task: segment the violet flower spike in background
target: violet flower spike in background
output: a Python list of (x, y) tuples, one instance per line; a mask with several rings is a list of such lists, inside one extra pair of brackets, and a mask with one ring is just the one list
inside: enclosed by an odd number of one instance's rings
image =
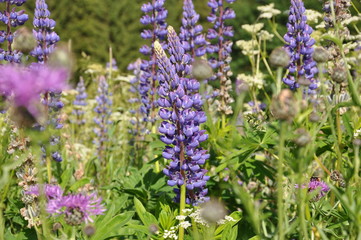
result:
[(30, 53), (37, 58), (40, 63), (46, 62), (49, 54), (53, 52), (55, 48), (55, 44), (61, 39), (53, 30), (55, 28), (56, 22), (52, 19), (50, 19), (50, 12), (46, 3), (45, 0), (36, 0), (35, 16), (34, 17), (33, 24), (34, 28), (33, 33), (38, 43), (37, 47)]
[(22, 25), (28, 20), (28, 15), (24, 13), (24, 10), (16, 11), (16, 8), (11, 6), (12, 5), (20, 6), (24, 4), (27, 0), (19, 0), (15, 1), (11, 0), (2, 0), (0, 2), (5, 3), (5, 11), (0, 13), (0, 21), (6, 25), (6, 31), (0, 31), (0, 43), (7, 41), (7, 48), (5, 49), (0, 48), (0, 61), (4, 60), (10, 62), (20, 63), (21, 61), (22, 53), (18, 51), (13, 49), (12, 45), (14, 38), (14, 32), (15, 32), (12, 28)]
[[(207, 171), (199, 167), (209, 158), (209, 154), (199, 146), (201, 142), (205, 141), (208, 136), (204, 130), (200, 130), (199, 124), (206, 122), (206, 118), (205, 114), (202, 110), (202, 102), (201, 97), (198, 93), (200, 84), (196, 80), (183, 77), (184, 69), (178, 68), (183, 65), (176, 61), (182, 59), (184, 64), (190, 61), (190, 58), (180, 44), (180, 40), (172, 28), (169, 28), (168, 40), (170, 52), (178, 55), (171, 55), (169, 59), (158, 42), (154, 43), (159, 67), (159, 72), (160, 86), (158, 92), (159, 96), (158, 103), (160, 107), (159, 116), (164, 120), (159, 127), (159, 131), (162, 135), (159, 139), (168, 145), (163, 152), (162, 156), (171, 161), (168, 167), (162, 171), (169, 177), (168, 185), (177, 187), (174, 190), (177, 195), (175, 200), (180, 202), (180, 187), (186, 183), (186, 203), (196, 205), (208, 200), (207, 194), (206, 183), (209, 177), (205, 175)], [(173, 52), (174, 48), (178, 51)]]
[(218, 111), (226, 115), (232, 114), (233, 112), (230, 105), (234, 100), (229, 93), (232, 89), (232, 84), (230, 77), (232, 74), (230, 67), (232, 47), (233, 44), (231, 40), (227, 40), (227, 37), (232, 38), (234, 34), (233, 27), (225, 24), (226, 20), (235, 18), (235, 12), (229, 7), (224, 7), (225, 3), (232, 4), (236, 0), (209, 0), (208, 5), (211, 9), (211, 13), (207, 18), (209, 22), (213, 23), (214, 27), (208, 30), (207, 38), (210, 42), (207, 46), (207, 53), (212, 56), (209, 60), (209, 64), (214, 69), (215, 75), (209, 79), (212, 80), (220, 79), (220, 93), (219, 91), (220, 102), (218, 99), (216, 102), (218, 106)]
[(190, 54), (194, 62), (194, 58), (203, 56), (207, 52), (205, 47), (206, 43), (205, 37), (202, 33), (203, 29), (202, 25), (197, 24), (200, 16), (196, 12), (194, 8), (193, 0), (183, 0), (183, 13), (182, 24), (180, 32), (179, 37), (186, 52)]
[(141, 98), (142, 105), (140, 108), (141, 112), (144, 116), (144, 121), (149, 121), (154, 122), (156, 117), (155, 109), (156, 105), (155, 97), (157, 85), (157, 67), (156, 58), (154, 50), (154, 43), (157, 39), (162, 43), (167, 33), (167, 24), (165, 21), (169, 12), (164, 8), (165, 0), (151, 0), (153, 1), (142, 5), (141, 9), (144, 14), (140, 20), (141, 23), (146, 26), (150, 24), (150, 29), (144, 29), (140, 36), (144, 39), (148, 39), (151, 41), (149, 45), (144, 45), (140, 48), (140, 52), (147, 57), (147, 60), (143, 60), (141, 65), (141, 69), (143, 73), (140, 79), (139, 86), (139, 91), (142, 97)]
[(105, 155), (104, 157), (106, 144), (108, 140), (108, 126), (111, 122), (109, 118), (111, 114), (111, 110), (112, 102), (110, 98), (111, 94), (109, 92), (109, 87), (106, 78), (103, 76), (99, 77), (98, 94), (96, 97), (97, 105), (94, 109), (96, 113), (96, 118), (95, 116), (94, 121), (98, 126), (93, 130), (97, 136), (95, 143), (97, 147), (97, 153), (100, 160), (102, 164), (105, 164)]
[(82, 194), (81, 192), (77, 194), (71, 194), (49, 201), (47, 206), (47, 210), (50, 214), (57, 215), (64, 215), (65, 222), (70, 225), (73, 226), (79, 225), (83, 223), (93, 222), (92, 216), (101, 215), (106, 211), (105, 206), (101, 203), (103, 198), (98, 197), (96, 193), (93, 193), (89, 195)]
[(317, 65), (312, 56), (314, 50), (313, 45), (315, 44), (315, 40), (309, 36), (314, 30), (307, 23), (307, 18), (305, 14), (306, 10), (302, 1), (300, 0), (291, 0), (291, 4), (287, 26), (288, 31), (283, 38), (286, 42), (285, 49), (289, 52), (291, 59), (288, 67), (289, 73), (287, 77), (283, 79), (283, 82), (289, 86), (293, 91), (300, 86), (299, 81), (301, 78), (305, 78), (305, 80), (309, 81), (309, 89), (308, 94), (316, 94), (317, 82), (314, 75), (318, 73)]
[(86, 88), (84, 82), (84, 80), (81, 76), (76, 88), (77, 94), (75, 99), (73, 102), (74, 107), (73, 114), (75, 115), (76, 119), (76, 124), (81, 125), (85, 125), (84, 112), (85, 114), (84, 107), (88, 105), (87, 104), (86, 100), (87, 98)]

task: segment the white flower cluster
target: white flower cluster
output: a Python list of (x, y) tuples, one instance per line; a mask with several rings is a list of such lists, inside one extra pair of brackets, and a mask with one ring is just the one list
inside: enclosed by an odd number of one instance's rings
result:
[(263, 73), (260, 72), (253, 76), (251, 75), (241, 74), (237, 75), (237, 79), (244, 81), (249, 87), (254, 87), (260, 89), (264, 86), (264, 77)]
[(264, 24), (262, 23), (256, 23), (254, 24), (245, 24), (241, 26), (242, 28), (243, 29), (247, 31), (249, 33), (253, 35), (254, 34), (258, 33), (264, 26)]
[(281, 13), (281, 11), (277, 9), (274, 8), (274, 3), (270, 3), (272, 4), (257, 7), (257, 8), (261, 13), (259, 17), (260, 18), (271, 19), (272, 17), (277, 15)]
[(274, 35), (265, 30), (261, 30), (258, 34), (257, 32), (257, 36), (258, 36), (260, 40), (268, 41), (273, 39)]
[(354, 138), (360, 138), (361, 136), (361, 128), (357, 130), (356, 131), (354, 134)]
[(193, 219), (194, 221), (195, 222), (204, 226), (207, 226), (208, 228), (209, 224), (201, 217), (201, 211), (200, 209), (196, 209), (193, 213), (189, 214), (189, 217)]
[(310, 23), (318, 23), (320, 18), (322, 18), (323, 15), (317, 11), (310, 9), (306, 9), (305, 13), (307, 17), (307, 21)]
[(361, 20), (361, 14), (357, 15), (359, 16), (353, 16), (342, 21), (341, 24), (341, 25), (345, 26), (350, 24), (353, 23), (357, 22)]
[(232, 217), (227, 215), (226, 217), (225, 215), (225, 218), (218, 221), (217, 224), (220, 225), (225, 224), (229, 222), (236, 222), (236, 220), (232, 218)]
[(177, 234), (176, 233), (176, 227), (171, 227), (171, 229), (169, 230), (165, 230), (163, 236), (164, 239), (175, 239), (177, 240), (178, 238)]
[(253, 40), (240, 40), (236, 41), (236, 45), (240, 48), (242, 49), (242, 54), (247, 55), (245, 56), (250, 56), (259, 54), (259, 50), (257, 49), (256, 48), (258, 44), (256, 40), (252, 39)]

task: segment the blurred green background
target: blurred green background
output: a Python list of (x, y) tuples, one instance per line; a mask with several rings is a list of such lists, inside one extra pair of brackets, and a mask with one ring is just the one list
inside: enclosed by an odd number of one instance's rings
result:
[[(62, 42), (66, 42), (71, 39), (73, 51), (79, 59), (82, 52), (91, 56), (91, 61), (103, 63), (108, 62), (108, 52), (109, 46), (112, 46), (114, 55), (121, 70), (125, 70), (128, 64), (141, 56), (138, 50), (141, 45), (145, 43), (139, 35), (143, 28), (139, 21), (142, 14), (140, 10), (141, 5), (150, 0), (47, 0), (51, 16), (57, 23), (55, 30), (60, 36)], [(235, 35), (234, 40), (250, 38), (240, 27), (243, 24), (250, 24), (255, 22), (259, 13), (256, 8), (260, 5), (264, 5), (274, 2), (277, 8), (283, 11), (289, 8), (289, 0), (275, 0), (271, 1), (261, 0), (237, 0), (232, 7), (236, 12), (237, 18), (229, 23), (233, 25), (235, 29)], [(167, 22), (177, 30), (180, 26), (180, 20), (182, 16), (182, 0), (166, 0), (166, 8), (169, 10)], [(209, 13), (210, 9), (207, 5), (207, 0), (193, 0), (196, 10), (201, 16), (201, 22), (206, 30), (210, 25), (206, 21), (206, 17)], [(28, 0), (24, 6), (26, 11), (29, 15), (28, 27), (32, 28), (33, 11), (35, 6), (35, 0)], [(310, 8), (320, 10), (322, 3), (318, 0), (305, 0), (306, 8)], [(282, 27), (287, 19), (287, 14), (283, 13), (276, 18)], [(239, 59), (240, 52), (236, 47), (233, 54), (234, 59)], [(242, 61), (233, 63), (233, 68), (243, 65)], [(275, 41), (269, 47), (271, 48), (282, 43)], [(280, 28), (281, 35), (285, 34), (285, 28)]]

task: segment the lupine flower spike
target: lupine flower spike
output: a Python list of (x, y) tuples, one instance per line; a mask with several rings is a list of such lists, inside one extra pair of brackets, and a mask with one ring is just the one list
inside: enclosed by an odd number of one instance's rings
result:
[(181, 30), (179, 36), (179, 37), (186, 52), (190, 54), (194, 62), (194, 58), (203, 56), (206, 52), (206, 47), (205, 49), (206, 41), (204, 35), (202, 34), (203, 28), (200, 24), (197, 24), (200, 16), (196, 12), (194, 8), (193, 0), (184, 0), (183, 5), (183, 14)]
[(52, 30), (55, 28), (56, 22), (52, 19), (50, 19), (50, 12), (46, 3), (45, 0), (36, 0), (36, 5), (35, 14), (33, 22), (34, 28), (33, 33), (38, 42), (38, 46), (33, 50), (31, 54), (37, 58), (39, 63), (46, 62), (49, 54), (53, 52), (55, 48), (55, 44), (60, 40), (59, 36)]
[(155, 42), (155, 50), (159, 66), (159, 72), (160, 86), (158, 92), (159, 96), (158, 103), (160, 107), (159, 116), (164, 120), (159, 127), (159, 131), (162, 135), (160, 139), (168, 145), (163, 152), (162, 156), (167, 159), (171, 160), (170, 165), (162, 171), (169, 177), (168, 185), (177, 187), (174, 190), (177, 195), (175, 201), (180, 201), (180, 188), (184, 183), (187, 189), (186, 198), (186, 203), (196, 205), (209, 199), (206, 195), (208, 191), (205, 187), (209, 177), (205, 175), (207, 171), (199, 167), (209, 158), (209, 154), (199, 146), (201, 142), (205, 141), (208, 136), (204, 130), (200, 130), (199, 124), (206, 122), (206, 118), (205, 114), (202, 110), (202, 102), (201, 97), (198, 93), (200, 85), (198, 81), (185, 77), (189, 72), (189, 66), (190, 56), (186, 54), (174, 29), (169, 27), (168, 39), (170, 58), (167, 57), (159, 42)]
[(232, 47), (233, 43), (229, 40), (227, 40), (227, 37), (233, 37), (234, 34), (233, 27), (225, 25), (225, 20), (231, 19), (235, 19), (235, 13), (230, 7), (224, 7), (225, 3), (232, 3), (236, 0), (209, 0), (208, 5), (212, 9), (208, 21), (214, 24), (213, 28), (208, 30), (207, 39), (211, 42), (207, 47), (207, 54), (215, 55), (209, 59), (209, 63), (215, 71), (215, 75), (209, 79), (212, 80), (220, 79), (220, 94), (219, 92), (220, 101), (216, 101), (218, 107), (218, 111), (224, 114), (228, 115), (233, 113), (230, 103), (235, 102), (229, 93), (232, 88), (232, 84), (230, 78), (232, 74), (230, 67)]
[(97, 105), (94, 110), (97, 115), (94, 119), (94, 122), (99, 126), (93, 130), (97, 136), (95, 143), (97, 147), (97, 153), (101, 163), (105, 165), (105, 158), (104, 154), (105, 154), (106, 143), (108, 139), (108, 126), (111, 122), (109, 119), (111, 111), (112, 102), (110, 98), (111, 94), (109, 92), (109, 87), (107, 82), (104, 76), (101, 76), (99, 80), (98, 93), (97, 98), (96, 96)]
[(154, 50), (154, 42), (157, 40), (163, 42), (167, 33), (166, 29), (167, 25), (165, 21), (168, 14), (168, 12), (164, 7), (165, 0), (153, 0), (152, 3), (146, 3), (140, 8), (145, 15), (139, 21), (144, 25), (150, 25), (152, 29), (145, 29), (141, 34), (141, 38), (151, 40), (151, 43), (149, 45), (145, 45), (140, 48), (140, 52), (148, 58), (147, 60), (143, 60), (141, 66), (141, 70), (144, 71), (140, 79), (139, 87), (139, 91), (142, 97), (141, 101), (142, 105), (140, 109), (145, 121), (155, 121), (155, 97), (157, 85), (157, 69), (156, 58)]
[(302, 1), (303, 0), (291, 0), (291, 4), (287, 26), (288, 31), (283, 38), (286, 42), (285, 49), (289, 52), (291, 59), (288, 68), (289, 74), (282, 81), (289, 86), (293, 91), (300, 86), (300, 81), (304, 83), (308, 81), (309, 94), (314, 94), (317, 87), (317, 82), (315, 78), (315, 75), (318, 71), (316, 64), (312, 57), (314, 49), (315, 40), (310, 36), (313, 30), (307, 23), (307, 18), (305, 14), (306, 10)]
[(22, 53), (18, 51), (13, 49), (12, 45), (14, 38), (14, 32), (15, 32), (12, 28), (22, 25), (28, 20), (28, 15), (24, 13), (24, 10), (16, 11), (16, 7), (12, 8), (11, 5), (22, 6), (27, 0), (2, 0), (1, 2), (6, 2), (6, 9), (4, 12), (0, 12), (0, 20), (7, 26), (5, 31), (0, 31), (0, 43), (7, 41), (7, 49), (0, 49), (0, 61), (4, 60), (10, 62), (20, 63), (22, 55)]
[(87, 95), (86, 90), (84, 83), (84, 79), (81, 77), (79, 82), (77, 85), (76, 89), (77, 93), (76, 98), (73, 102), (73, 104), (75, 107), (74, 111), (73, 109), (73, 114), (75, 115), (76, 119), (76, 124), (81, 125), (85, 124), (84, 113), (84, 108), (87, 104), (86, 99), (87, 99)]

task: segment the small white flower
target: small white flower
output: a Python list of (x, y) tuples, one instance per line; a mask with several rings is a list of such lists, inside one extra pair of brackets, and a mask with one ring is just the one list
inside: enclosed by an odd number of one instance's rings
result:
[(248, 86), (253, 87), (257, 87), (255, 88), (261, 89), (263, 87), (264, 83), (264, 77), (263, 73), (260, 72), (253, 76), (244, 74), (239, 74), (237, 77), (237, 79), (239, 79), (245, 82)]
[(341, 23), (343, 26), (348, 25), (352, 23), (357, 22), (361, 20), (361, 16), (360, 15), (358, 16), (353, 16), (342, 21)]
[(318, 23), (320, 17), (321, 18), (322, 18), (322, 14), (317, 11), (311, 9), (307, 9), (305, 12), (305, 13), (307, 17), (307, 21), (313, 23)]
[(256, 49), (258, 45), (257, 41), (253, 39), (254, 40), (240, 40), (236, 42), (236, 45), (240, 48), (242, 49), (242, 54), (247, 55), (245, 56), (250, 56), (255, 55), (259, 53), (259, 51), (260, 50)]
[(260, 40), (263, 40), (267, 41), (273, 39), (274, 35), (269, 33), (269, 32), (265, 30), (261, 30), (258, 34), (257, 32), (257, 36), (258, 36)]
[(180, 222), (179, 226), (185, 229), (186, 229), (191, 226), (190, 222), (188, 221), (184, 221)]
[(253, 25), (247, 24), (245, 24), (241, 26), (241, 27), (249, 33), (251, 34), (255, 34), (259, 32), (264, 26), (264, 24), (262, 23), (258, 23), (254, 24), (251, 24)]
[(186, 218), (186, 216), (182, 215), (178, 215), (180, 216), (176, 216), (176, 219), (180, 221), (184, 221)]
[(361, 136), (361, 128), (357, 130), (356, 131), (354, 134), (355, 139), (356, 138)]
[(183, 210), (184, 215), (185, 214), (190, 213), (194, 210), (190, 208), (186, 208), (184, 209)]
[(262, 6), (258, 6), (257, 8), (261, 13), (259, 17), (269, 19), (281, 13), (281, 11), (277, 9), (274, 8), (274, 3), (270, 3), (272, 4)]

